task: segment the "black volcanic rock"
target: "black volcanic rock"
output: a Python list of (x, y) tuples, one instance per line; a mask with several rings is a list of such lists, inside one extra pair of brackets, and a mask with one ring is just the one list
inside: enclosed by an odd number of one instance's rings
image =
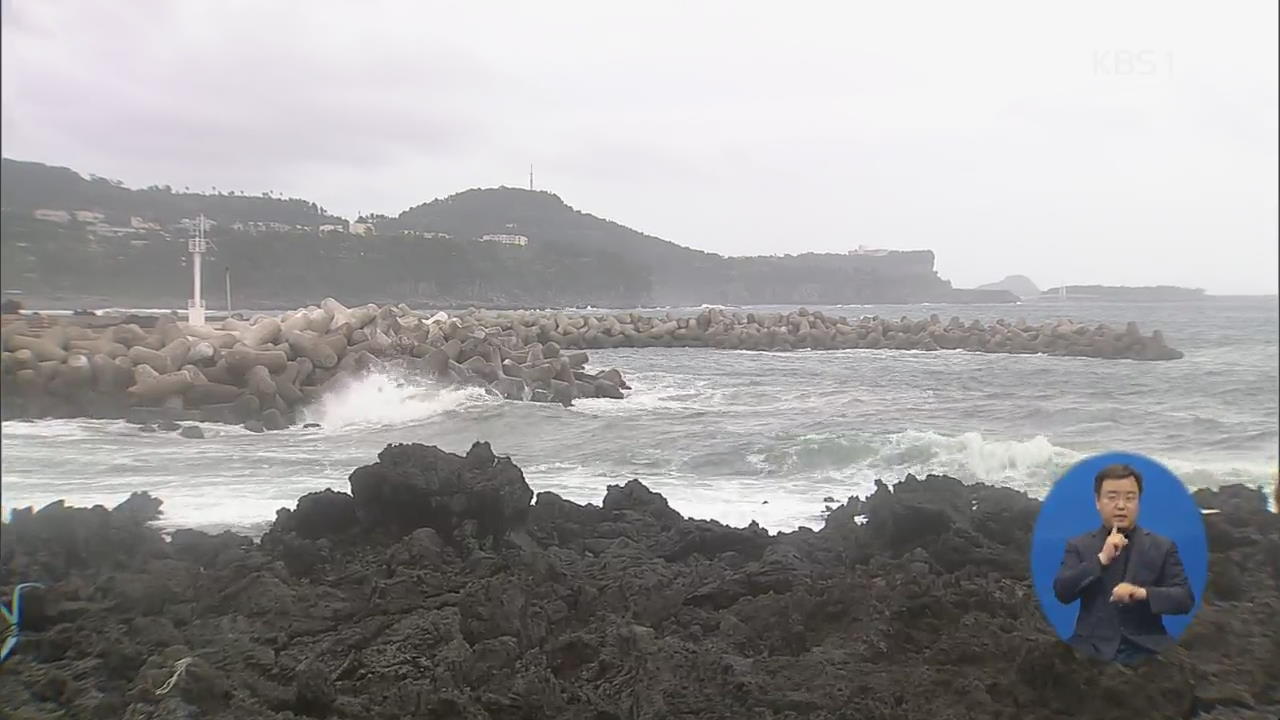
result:
[(305, 539), (316, 539), (343, 534), (357, 526), (359, 522), (355, 500), (351, 495), (327, 489), (320, 492), (310, 493), (301, 497), (295, 510), (280, 514), (272, 529), (278, 532), (293, 532)]
[(528, 513), (533, 494), (519, 469), (507, 458), (496, 458), (487, 442), (476, 442), (463, 458), (433, 447), (416, 444), (390, 445), (381, 452), (376, 463), (356, 469), (350, 476), (353, 498), (362, 523), (399, 537), (418, 528), (430, 527), (446, 538), (454, 538), (460, 531), (489, 542), (497, 542), (514, 526), (523, 522)]
[(1192, 496), (1202, 508), (1224, 511), (1234, 514), (1249, 515), (1263, 515), (1269, 512), (1267, 499), (1264, 493), (1257, 489), (1239, 485), (1232, 485), (1216, 489), (1201, 488), (1195, 491)]
[(313, 493), (282, 514), (260, 544), (236, 535), (177, 531), (168, 544), (152, 526), (159, 501), (141, 494), (117, 508), (19, 510), (0, 529), (0, 593), (23, 581), (38, 580), (15, 653), (0, 673), (0, 706), (17, 717), (274, 719), (297, 718), (771, 718), (1010, 718), (1274, 717), (1280, 702), (1273, 669), (1280, 664), (1280, 515), (1259, 510), (1250, 490), (1232, 486), (1197, 498), (1223, 507), (1208, 517), (1212, 557), (1209, 595), (1177, 648), (1133, 670), (1078, 659), (1045, 623), (1026, 574), (1026, 552), (1038, 503), (1016, 492), (939, 476), (913, 477), (837, 507), (821, 530), (779, 534), (685, 518), (638, 481), (610, 487), (601, 506), (579, 505), (544, 491), (534, 504), (519, 469), (480, 442), (464, 457), (421, 445), (393, 445), (351, 475), (352, 493)]

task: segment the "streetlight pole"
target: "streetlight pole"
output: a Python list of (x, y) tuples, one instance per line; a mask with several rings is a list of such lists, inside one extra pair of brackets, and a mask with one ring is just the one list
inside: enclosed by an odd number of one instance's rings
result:
[(207, 250), (207, 242), (204, 236), (205, 219), (203, 212), (199, 217), (199, 223), (196, 237), (189, 238), (188, 243), (189, 251), (192, 255), (193, 289), (193, 296), (188, 302), (188, 324), (205, 326), (205, 304), (202, 297), (202, 256)]

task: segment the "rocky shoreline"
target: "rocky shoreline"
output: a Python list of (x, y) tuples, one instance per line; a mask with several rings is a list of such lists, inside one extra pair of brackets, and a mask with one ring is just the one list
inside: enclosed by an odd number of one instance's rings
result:
[(1074, 657), (1041, 616), (1029, 579), (1028, 546), (1039, 503), (1018, 492), (939, 476), (907, 479), (834, 508), (821, 529), (780, 534), (684, 518), (638, 481), (609, 487), (601, 505), (580, 505), (530, 489), (518, 467), (479, 442), (463, 457), (422, 445), (392, 445), (349, 477), (349, 491), (304, 495), (261, 539), (179, 530), (167, 541), (151, 525), (161, 501), (139, 493), (112, 510), (52, 506), (17, 511), (0, 529), (0, 591), (31, 580), (45, 584), (24, 594), (21, 643), (0, 671), (0, 706), (13, 718), (525, 718), (612, 720), (627, 718), (937, 718), (1275, 718), (1280, 700), (1280, 516), (1268, 510), (1263, 493), (1238, 486), (1195, 494), (1201, 505), (1221, 511), (1205, 517), (1212, 555), (1205, 603), (1178, 647), (1136, 670), (1099, 665)]
[(588, 348), (698, 347), (766, 351), (876, 349), (931, 351), (944, 350), (1142, 360), (1174, 360), (1184, 354), (1167, 346), (1160, 330), (1145, 336), (1132, 321), (1122, 331), (1103, 324), (1092, 327), (1066, 320), (1033, 326), (1024, 321), (964, 324), (957, 316), (945, 323), (936, 314), (920, 320), (831, 317), (802, 308), (790, 313), (732, 312), (711, 307), (694, 317), (650, 316), (637, 313), (571, 314), (563, 312), (466, 310), (455, 314), (414, 310), (405, 305), (346, 307), (330, 297), (317, 306), (244, 320), (230, 318), (211, 325), (191, 326), (170, 315), (146, 318), (5, 316), (0, 394), (5, 418), (73, 417), (126, 418), (142, 423), (207, 422), (241, 424), (252, 430), (279, 430), (297, 421), (297, 411), (352, 376), (385, 362), (448, 385), (475, 385), (506, 399), (571, 405), (577, 398), (624, 398), (629, 387), (618, 369), (587, 372)]

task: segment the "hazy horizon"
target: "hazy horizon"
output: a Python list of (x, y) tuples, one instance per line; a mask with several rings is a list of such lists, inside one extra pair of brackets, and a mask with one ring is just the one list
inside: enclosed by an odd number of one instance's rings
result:
[(150, 185), (276, 193), (310, 199), (339, 215), (389, 214), (473, 187), (525, 186), (533, 163), (536, 189), (552, 191), (574, 208), (676, 243), (726, 255), (841, 252), (857, 246), (934, 250), (940, 276), (963, 288), (1021, 273), (1043, 288), (1064, 284), (1180, 285), (1218, 294), (1276, 294), (1277, 244), (1277, 7), (1086, 3), (1051, 10), (1017, 3), (826, 8), (658, 3), (635, 9), (572, 3), (500, 6), (233, 2), (214, 5), (150, 2), (112, 5), (3, 1), (3, 155), (120, 179), (132, 188)]

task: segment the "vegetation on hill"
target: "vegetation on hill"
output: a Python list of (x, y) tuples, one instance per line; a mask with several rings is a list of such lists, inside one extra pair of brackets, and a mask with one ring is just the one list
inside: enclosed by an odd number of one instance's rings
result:
[[(201, 213), (217, 223), (208, 234), (214, 244), (206, 262), (206, 300), (219, 308), (223, 268), (229, 268), (237, 307), (296, 305), (333, 295), (350, 302), (393, 301), (428, 304), (476, 304), (522, 306), (591, 305), (609, 307), (713, 303), (734, 304), (855, 303), (966, 300), (989, 302), (1014, 300), (1010, 293), (958, 291), (936, 275), (932, 251), (896, 252), (880, 255), (812, 254), (730, 258), (685, 247), (573, 209), (552, 193), (505, 188), (470, 190), (412, 208), (394, 217), (366, 213), (359, 221), (373, 224), (373, 234), (319, 233), (320, 224), (344, 224), (313, 203), (301, 199), (178, 192), (164, 186), (135, 191), (108, 179), (82, 177), (71, 170), (5, 159), (0, 235), (3, 240), (3, 288), (41, 297), (101, 298), (100, 304), (181, 305), (190, 287), (185, 231), (174, 224)], [(100, 211), (105, 223), (126, 226), (134, 216), (163, 227), (114, 237), (81, 222), (56, 223), (32, 217), (37, 209)], [(489, 234), (525, 236), (525, 246), (477, 241)], [(281, 223), (269, 232), (233, 228), (245, 223)]]
[[(666, 304), (728, 303), (735, 304), (806, 303), (910, 302), (945, 299), (952, 294), (950, 284), (940, 279), (933, 270), (934, 257), (931, 251), (899, 252), (881, 256), (812, 253), (782, 256), (728, 257), (686, 247), (571, 208), (553, 193), (507, 188), (469, 190), (405, 210), (394, 220), (377, 226), (395, 232), (445, 233), (455, 238), (472, 238), (495, 232), (528, 236), (531, 247), (547, 248), (559, 254), (577, 257), (611, 254), (635, 273), (649, 276), (653, 295), (640, 302)], [(1008, 299), (1001, 293), (989, 297)]]
[(29, 214), (38, 209), (97, 211), (105, 214), (104, 223), (128, 225), (132, 216), (163, 224), (174, 224), (185, 218), (193, 218), (202, 213), (223, 223), (242, 222), (275, 222), (292, 225), (313, 225), (340, 221), (315, 203), (297, 198), (274, 197), (274, 192), (253, 196), (233, 192), (206, 194), (154, 185), (144, 189), (130, 189), (120, 181), (96, 176), (84, 177), (71, 169), (5, 158), (0, 165), (0, 204), (5, 210)]

